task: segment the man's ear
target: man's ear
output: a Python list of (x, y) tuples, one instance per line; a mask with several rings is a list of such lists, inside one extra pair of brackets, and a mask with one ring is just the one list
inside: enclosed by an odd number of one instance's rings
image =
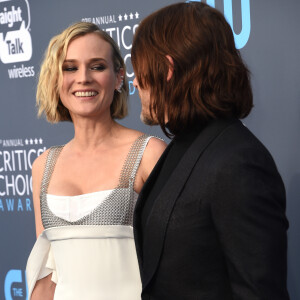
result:
[(166, 55), (166, 57), (168, 60), (170, 64), (167, 77), (167, 81), (168, 81), (172, 78), (174, 69), (174, 62), (171, 56), (170, 55)]

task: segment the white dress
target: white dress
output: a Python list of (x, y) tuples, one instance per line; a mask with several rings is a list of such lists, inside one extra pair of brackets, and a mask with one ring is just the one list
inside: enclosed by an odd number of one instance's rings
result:
[(104, 191), (72, 197), (48, 195), (47, 190), (56, 161), (63, 146), (51, 148), (48, 155), (41, 188), (41, 207), (42, 219), (45, 230), (38, 238), (32, 250), (27, 263), (26, 271), (29, 299), (37, 280), (42, 278), (52, 273), (52, 279), (56, 284), (54, 300), (141, 300), (141, 282), (133, 235), (132, 221), (134, 208), (137, 196), (133, 189), (134, 179), (145, 148), (151, 137), (144, 135), (136, 140), (132, 146), (122, 170), (118, 187), (110, 191)]

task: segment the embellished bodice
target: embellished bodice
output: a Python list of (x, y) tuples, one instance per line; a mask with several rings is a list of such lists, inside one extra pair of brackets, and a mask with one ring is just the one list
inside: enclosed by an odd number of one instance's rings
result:
[[(47, 205), (54, 215), (69, 221), (76, 221), (81, 218), (88, 214), (99, 205), (104, 201), (105, 201), (108, 196), (113, 190), (102, 190), (100, 191), (72, 196), (60, 196), (51, 194), (47, 194)], [(138, 197), (140, 195), (134, 191), (134, 201), (135, 203)]]

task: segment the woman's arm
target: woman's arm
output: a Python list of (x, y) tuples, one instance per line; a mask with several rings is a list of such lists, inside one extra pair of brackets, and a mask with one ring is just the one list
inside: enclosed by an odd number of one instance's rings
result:
[(149, 176), (157, 162), (168, 145), (162, 140), (155, 138), (151, 138), (149, 141), (147, 146), (145, 150), (139, 167), (135, 181), (135, 191), (139, 194), (145, 182)]
[[(36, 232), (37, 237), (43, 232), (44, 228), (42, 223), (40, 205), (40, 190), (44, 169), (47, 156), (49, 150), (47, 150), (34, 161), (32, 168), (33, 200), (35, 218)], [(33, 290), (30, 300), (53, 300), (56, 285), (51, 279), (52, 273), (47, 276), (37, 281)]]
[(47, 156), (48, 154), (48, 150), (47, 150), (37, 158), (34, 162), (32, 166), (32, 178), (33, 198), (34, 212), (35, 216), (36, 234), (37, 237), (43, 232), (44, 228), (42, 223), (40, 205), (40, 191), (43, 174)]

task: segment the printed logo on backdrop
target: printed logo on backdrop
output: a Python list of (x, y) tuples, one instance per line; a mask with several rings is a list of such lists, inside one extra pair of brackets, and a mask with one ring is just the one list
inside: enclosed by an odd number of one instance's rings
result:
[(122, 12), (114, 14), (110, 14), (103, 16), (97, 16), (83, 17), (81, 21), (87, 22), (91, 22), (99, 26), (103, 30), (107, 32), (117, 43), (123, 55), (124, 61), (126, 65), (127, 72), (126, 74), (129, 81), (129, 92), (132, 96), (136, 91), (133, 85), (134, 72), (131, 63), (131, 52), (133, 36), (137, 28), (140, 21), (140, 16), (139, 12), (133, 10), (131, 11)]
[[(250, 35), (251, 28), (250, 9), (250, 0), (240, 0), (241, 2), (241, 9), (242, 25), (242, 29), (240, 33), (238, 34), (237, 35), (234, 29), (233, 16), (233, 5), (232, 0), (223, 0), (224, 2), (224, 15), (227, 21), (231, 27), (234, 35), (235, 40), (236, 48), (239, 49), (243, 48), (247, 43), (249, 39)], [(206, 0), (206, 3), (211, 6), (215, 8), (215, 0)], [(190, 2), (204, 2), (200, 0), (193, 0), (191, 1), (186, 1), (187, 3)]]
[(9, 79), (14, 79), (32, 77), (35, 75), (34, 66), (26, 66), (23, 62), (29, 61), (32, 56), (32, 43), (30, 31), (30, 24), (31, 20), (30, 13), (30, 8), (28, 0), (0, 0), (0, 61), (5, 64), (14, 64), (12, 67), (8, 68), (8, 75)]
[(26, 282), (25, 271), (20, 270), (16, 269), (12, 269), (7, 272), (4, 282), (4, 292), (5, 300), (22, 299), (28, 299), (27, 294), (28, 296), (28, 288)]
[(26, 138), (24, 139), (0, 139), (0, 214), (13, 214), (28, 213), (33, 211), (32, 196), (32, 178), (31, 174), (32, 164), (35, 159), (47, 149), (43, 145), (43, 140), (40, 138)]

